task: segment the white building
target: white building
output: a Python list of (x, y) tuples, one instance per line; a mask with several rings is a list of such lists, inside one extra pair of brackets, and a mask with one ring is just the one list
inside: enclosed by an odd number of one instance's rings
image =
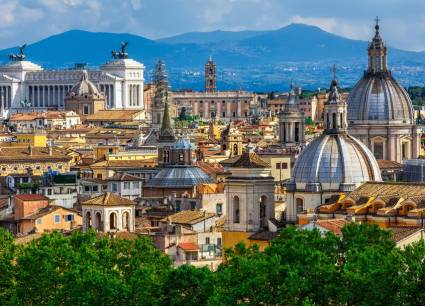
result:
[(142, 183), (143, 179), (126, 173), (119, 173), (108, 179), (108, 191), (115, 193), (122, 197), (127, 199), (134, 200), (142, 197)]
[(123, 198), (113, 193), (108, 192), (92, 198), (82, 203), (83, 225), (83, 230), (85, 231), (90, 228), (94, 228), (102, 232), (119, 232), (121, 231), (134, 232), (135, 228), (135, 202), (125, 198)]
[[(0, 67), (0, 106), (3, 111), (3, 117), (7, 116), (9, 112), (13, 112), (22, 108), (22, 102), (27, 101), (34, 109), (64, 109), (64, 100), (68, 91), (80, 80), (83, 71), (77, 69), (45, 70), (40, 66), (27, 60), (20, 60), (16, 61), (12, 61)], [(90, 79), (106, 97), (106, 108), (113, 109), (144, 109), (143, 95), (144, 77), (144, 65), (134, 60), (126, 58), (120, 58), (114, 59), (101, 66), (98, 70), (90, 70), (88, 73)]]

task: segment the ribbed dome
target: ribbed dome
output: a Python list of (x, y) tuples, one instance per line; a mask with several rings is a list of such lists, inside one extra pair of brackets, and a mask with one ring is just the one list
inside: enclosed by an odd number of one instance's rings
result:
[(293, 169), (294, 184), (321, 184), (321, 190), (352, 189), (359, 184), (368, 181), (381, 181), (380, 171), (376, 160), (373, 155), (365, 145), (355, 138), (347, 134), (324, 134), (311, 142), (302, 152), (297, 159)]
[(348, 99), (348, 113), (347, 118), (350, 125), (358, 125), (393, 124), (414, 124), (414, 114), (411, 100), (404, 88), (392, 77), (391, 72), (387, 67), (387, 49), (379, 33), (379, 19), (376, 19), (375, 31), (375, 35), (369, 45), (368, 52), (368, 68), (365, 72), (363, 78), (358, 82), (350, 93)]
[(348, 99), (348, 120), (350, 125), (355, 124), (368, 124), (368, 121), (374, 121), (370, 123), (375, 125), (377, 120), (383, 123), (402, 123), (413, 124), (414, 120), (414, 114), (411, 100), (409, 96), (402, 86), (393, 78), (389, 72), (379, 74), (365, 73), (365, 76), (358, 82), (350, 93)]
[(179, 167), (177, 166), (175, 167), (167, 167), (163, 169), (159, 172), (151, 179), (144, 185), (145, 187), (158, 188), (191, 188), (197, 185), (215, 183), (204, 171), (197, 167), (189, 166), (183, 166)]
[(98, 90), (96, 86), (88, 79), (88, 74), (86, 70), (84, 70), (80, 81), (72, 87), (68, 94), (68, 96), (88, 96), (101, 97), (102, 95)]

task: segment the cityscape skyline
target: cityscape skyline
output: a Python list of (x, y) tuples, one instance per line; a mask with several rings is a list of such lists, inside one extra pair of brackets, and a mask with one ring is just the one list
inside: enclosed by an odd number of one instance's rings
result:
[[(84, 1), (76, 0), (50, 0), (22, 1), (0, 0), (0, 5), (3, 9), (0, 19), (0, 48), (5, 48), (25, 43), (31, 43), (40, 39), (72, 29), (79, 29), (92, 31), (130, 33), (139, 35), (152, 39), (157, 39), (196, 31), (205, 32), (217, 30), (235, 31), (248, 30), (268, 30), (281, 28), (291, 23), (302, 23), (318, 26), (329, 32), (349, 38), (367, 40), (370, 35), (370, 27), (376, 15), (380, 16), (384, 34), (389, 45), (402, 49), (419, 51), (425, 49), (425, 23), (421, 22), (425, 5), (422, 1), (415, 0), (405, 1), (396, 0), (390, 1), (358, 1), (343, 4), (334, 0), (312, 1), (306, 0), (294, 2), (285, 1), (231, 0), (200, 1), (194, 0), (176, 1), (126, 0), (119, 3), (108, 0), (103, 1), (95, 0)], [(27, 31), (27, 28), (37, 27), (39, 31)]]

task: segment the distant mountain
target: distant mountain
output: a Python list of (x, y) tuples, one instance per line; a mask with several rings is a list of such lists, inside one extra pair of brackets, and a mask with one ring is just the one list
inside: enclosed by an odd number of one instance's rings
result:
[[(175, 88), (187, 88), (202, 89), (203, 65), (211, 54), (218, 66), (218, 85), (220, 89), (236, 88), (261, 91), (286, 89), (290, 78), (308, 88), (328, 86), (331, 75), (330, 68), (334, 62), (338, 65), (339, 72), (338, 76), (344, 86), (352, 86), (361, 75), (367, 64), (367, 42), (349, 39), (329, 33), (317, 27), (301, 24), (292, 24), (280, 29), (267, 31), (250, 31), (232, 32), (228, 31), (194, 32), (157, 40), (151, 40), (137, 35), (112, 33), (92, 32), (73, 30), (49, 37), (29, 45), (26, 50), (27, 58), (47, 68), (56, 68), (71, 67), (76, 63), (87, 63), (91, 66), (99, 66), (111, 58), (111, 50), (118, 49), (121, 41), (130, 41), (128, 51), (131, 57), (147, 65), (146, 79), (150, 80), (150, 72), (157, 58), (165, 59), (169, 72), (171, 84)], [(425, 78), (425, 52), (413, 52), (389, 48), (389, 64), (394, 69), (394, 73), (405, 85), (412, 84), (423, 85)], [(16, 51), (10, 48), (0, 51), (0, 62), (6, 62), (8, 54)]]
[(182, 44), (180, 43), (189, 44), (201, 44), (218, 43), (228, 41), (237, 41), (249, 38), (263, 34), (267, 33), (267, 31), (228, 31), (216, 30), (218, 31), (204, 32), (190, 32), (170, 37), (163, 38), (156, 41), (165, 43), (174, 44)]

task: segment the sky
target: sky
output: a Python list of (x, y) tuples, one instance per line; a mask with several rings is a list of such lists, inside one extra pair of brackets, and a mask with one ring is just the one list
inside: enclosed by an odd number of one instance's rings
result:
[(381, 33), (388, 45), (407, 50), (425, 50), (425, 0), (0, 0), (0, 49), (27, 43), (31, 43), (46, 37), (72, 29), (95, 31), (129, 33), (141, 35), (148, 38), (155, 39), (193, 31), (234, 30), (265, 30), (276, 29), (292, 23), (304, 23), (318, 26), (327, 31), (350, 38), (366, 40), (370, 39), (375, 16), (379, 16), (381, 23)]

